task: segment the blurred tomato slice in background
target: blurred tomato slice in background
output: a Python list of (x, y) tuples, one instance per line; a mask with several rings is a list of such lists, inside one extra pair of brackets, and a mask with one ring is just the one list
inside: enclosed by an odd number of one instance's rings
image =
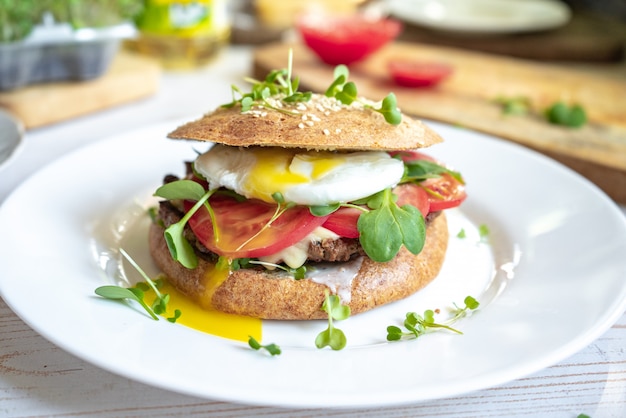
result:
[(412, 59), (396, 58), (388, 61), (388, 69), (393, 80), (398, 85), (408, 87), (429, 87), (438, 84), (452, 74), (453, 68), (451, 65), (441, 62)]

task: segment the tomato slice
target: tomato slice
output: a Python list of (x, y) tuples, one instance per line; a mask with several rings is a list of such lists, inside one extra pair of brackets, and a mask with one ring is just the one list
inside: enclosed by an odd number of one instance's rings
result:
[[(341, 207), (336, 211), (329, 215), (327, 219), (322, 226), (327, 229), (345, 238), (358, 238), (360, 234), (357, 227), (357, 222), (359, 217), (364, 211), (351, 207)], [(410, 204), (418, 208), (424, 217), (428, 214), (430, 206), (430, 202), (428, 194), (422, 187), (414, 184), (404, 184), (396, 187), (393, 191), (398, 197), (397, 203), (400, 207), (406, 204)]]
[[(445, 173), (438, 177), (426, 180), (420, 183), (420, 188), (422, 188), (428, 196), (430, 204), (430, 211), (434, 212), (458, 206), (467, 196), (465, 190), (464, 184), (449, 174)], [(431, 156), (415, 150), (402, 150), (400, 151), (391, 151), (390, 155), (400, 157), (404, 162), (408, 162), (416, 160), (427, 160), (443, 165)]]
[(305, 44), (318, 55), (321, 60), (330, 65), (349, 64), (363, 59), (396, 37), (402, 29), (402, 24), (396, 20), (388, 19), (371, 19), (359, 14), (344, 16), (313, 14), (309, 14), (301, 17), (297, 22), (297, 27)]
[(462, 201), (466, 198), (465, 186), (451, 175), (446, 173), (441, 175), (440, 177), (429, 179), (421, 182), (421, 186), (428, 192), (430, 200), (430, 210), (434, 212), (455, 207), (460, 205)]
[(397, 205), (401, 207), (406, 204), (410, 204), (417, 208), (425, 218), (431, 210), (431, 199), (427, 192), (421, 187), (419, 185), (407, 183), (408, 184), (401, 184), (394, 188), (393, 192), (398, 196)]
[(453, 72), (453, 68), (447, 64), (438, 62), (422, 61), (403, 59), (394, 59), (387, 64), (392, 78), (397, 85), (408, 87), (428, 87), (433, 86), (439, 83), (449, 76)]
[(434, 162), (438, 162), (434, 158), (428, 155), (418, 151), (412, 150), (398, 150), (396, 151), (389, 151), (388, 153), (393, 157), (398, 156), (404, 162), (408, 162), (416, 160), (426, 160)]
[[(307, 206), (297, 206), (286, 210), (267, 227), (266, 226), (275, 214), (276, 206), (256, 199), (241, 201), (229, 196), (215, 194), (209, 200), (215, 215), (219, 238), (216, 243), (213, 225), (208, 210), (203, 206), (190, 218), (189, 225), (200, 242), (213, 252), (219, 255), (233, 258), (260, 257), (274, 254), (302, 240), (317, 227), (322, 225), (328, 217), (317, 217), (311, 214)], [(194, 202), (185, 202), (186, 211), (191, 208)]]
[(360, 235), (357, 226), (358, 217), (364, 212), (356, 208), (346, 207), (342, 207), (331, 214), (322, 226), (327, 229), (345, 238), (358, 238)]

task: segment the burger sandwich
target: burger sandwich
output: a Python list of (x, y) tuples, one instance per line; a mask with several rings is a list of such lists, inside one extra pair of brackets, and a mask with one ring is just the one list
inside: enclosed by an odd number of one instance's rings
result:
[(208, 142), (208, 150), (189, 163), (184, 176), (167, 175), (155, 195), (162, 197), (149, 233), (149, 245), (152, 258), (174, 287), (209, 309), (267, 319), (299, 320), (327, 318), (321, 307), (327, 294), (335, 294), (356, 314), (411, 295), (432, 281), (438, 274), (445, 258), (448, 236), (445, 210), (459, 205), (466, 196), (461, 175), (417, 150), (443, 141), (423, 123), (399, 113), (392, 93), (379, 103), (358, 97), (344, 67), (325, 94), (300, 93), (288, 70), (273, 71), (264, 81), (255, 81), (251, 93), (243, 94), (233, 86), (233, 102), (175, 129), (167, 137)]

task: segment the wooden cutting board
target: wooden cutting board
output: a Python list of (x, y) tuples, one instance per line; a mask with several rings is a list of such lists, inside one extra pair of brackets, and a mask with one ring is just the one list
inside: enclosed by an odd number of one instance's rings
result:
[(9, 92), (0, 92), (0, 105), (19, 118), (27, 129), (40, 127), (98, 111), (145, 97), (155, 93), (158, 89), (161, 71), (157, 62), (149, 58), (121, 51), (115, 57), (106, 73), (100, 77), (92, 80), (55, 82), (32, 85)]
[[(355, 82), (360, 94), (374, 100), (383, 99), (391, 90), (396, 94), (399, 107), (406, 113), (417, 117), (445, 122), (494, 135), (521, 144), (550, 156), (582, 174), (595, 183), (617, 202), (626, 203), (626, 82), (525, 60), (457, 49), (409, 43), (395, 43), (387, 46), (361, 63), (351, 66), (351, 80)], [(254, 55), (254, 72), (256, 78), (263, 78), (269, 70), (286, 67), (289, 48), (293, 49), (293, 72), (299, 77), (302, 88), (322, 92), (332, 83), (333, 67), (323, 63), (303, 45), (277, 43), (258, 48)], [(386, 62), (395, 57), (408, 57), (449, 63), (454, 69), (452, 76), (437, 87), (426, 89), (404, 88), (394, 85), (387, 75)], [(548, 124), (543, 117), (543, 110), (558, 100), (581, 104), (587, 112), (589, 123), (579, 129)], [(521, 116), (504, 114), (501, 106), (493, 100), (500, 96), (524, 96), (532, 102), (533, 110), (530, 114)]]

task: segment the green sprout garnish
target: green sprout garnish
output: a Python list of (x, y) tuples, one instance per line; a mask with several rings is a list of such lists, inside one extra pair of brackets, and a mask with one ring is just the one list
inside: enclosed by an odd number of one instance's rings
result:
[[(277, 99), (287, 104), (310, 101), (313, 92), (298, 92), (299, 78), (292, 79), (293, 50), (289, 50), (288, 68), (271, 71), (264, 80), (258, 80), (251, 78), (244, 79), (252, 85), (251, 91), (246, 93), (236, 86), (231, 84), (232, 101), (221, 106), (225, 108), (230, 108), (239, 105), (244, 113), (252, 110), (254, 106), (273, 110), (290, 115), (299, 115), (299, 113), (272, 104), (268, 99)], [(356, 86), (354, 82), (348, 82), (349, 71), (346, 65), (338, 65), (334, 71), (334, 80), (324, 94), (329, 97), (334, 97), (346, 106), (356, 101), (360, 103), (365, 107), (381, 114), (387, 122), (393, 125), (397, 125), (401, 123), (402, 116), (397, 107), (397, 100), (394, 94), (390, 93), (383, 99), (379, 108), (359, 100)]]
[(360, 242), (367, 255), (373, 260), (379, 262), (389, 261), (395, 257), (403, 244), (412, 254), (418, 254), (423, 249), (426, 233), (426, 228), (424, 218), (419, 210), (413, 206), (408, 204), (399, 207), (395, 201), (396, 197), (389, 188), (371, 196), (366, 203), (370, 210), (360, 215), (357, 222), (357, 227), (360, 234)]
[(502, 113), (505, 115), (524, 115), (528, 114), (531, 110), (531, 102), (529, 98), (524, 96), (516, 96), (514, 97), (499, 97), (494, 100), (494, 102), (502, 106)]
[[(159, 320), (158, 316), (166, 312), (170, 297), (169, 294), (161, 294), (158, 288), (162, 285), (162, 280), (152, 280), (145, 272), (130, 256), (123, 248), (119, 251), (139, 273), (146, 282), (139, 283), (134, 287), (129, 288), (113, 285), (109, 285), (101, 286), (95, 289), (96, 294), (106, 299), (115, 300), (130, 300), (139, 303), (143, 308), (154, 320)], [(145, 292), (151, 290), (155, 293), (156, 297), (151, 307), (144, 300)], [(176, 310), (173, 317), (167, 318), (169, 322), (175, 322), (181, 315), (180, 310)]]
[(481, 241), (483, 241), (487, 240), (490, 233), (490, 231), (487, 225), (485, 224), (481, 224), (478, 230)]
[(422, 316), (414, 312), (407, 312), (404, 324), (406, 331), (403, 331), (400, 327), (392, 325), (387, 327), (387, 341), (395, 341), (416, 339), (428, 333), (440, 330), (447, 330), (458, 334), (462, 334), (462, 332), (450, 326), (467, 315), (468, 312), (475, 310), (479, 307), (479, 302), (471, 296), (467, 296), (464, 300), (465, 307), (459, 308), (455, 303), (455, 308), (452, 313), (454, 317), (443, 323), (439, 323), (435, 322), (435, 311), (431, 310), (425, 310)]
[(402, 116), (397, 106), (397, 100), (394, 93), (390, 93), (382, 100), (380, 108), (376, 108), (368, 103), (361, 102), (358, 97), (357, 88), (355, 82), (348, 82), (349, 71), (348, 67), (342, 64), (337, 66), (334, 71), (334, 80), (324, 94), (327, 96), (335, 98), (345, 105), (349, 105), (356, 101), (361, 103), (364, 107), (375, 111), (381, 114), (389, 124), (396, 125), (401, 123)]
[(210, 197), (216, 190), (205, 191), (201, 185), (191, 180), (178, 180), (163, 185), (155, 191), (154, 196), (158, 196), (170, 200), (192, 200), (196, 201), (195, 205), (177, 222), (169, 226), (165, 231), (165, 239), (172, 258), (180, 263), (187, 268), (192, 269), (197, 267), (198, 261), (197, 257), (192, 246), (184, 235), (184, 228), (188, 221), (200, 207), (204, 206), (208, 210), (214, 230), (214, 238), (219, 242), (219, 231), (216, 226), (214, 212), (208, 201)]
[(320, 333), (316, 336), (315, 344), (318, 349), (328, 346), (333, 350), (341, 350), (347, 345), (347, 339), (343, 331), (334, 327), (333, 319), (337, 321), (347, 319), (350, 315), (350, 308), (346, 305), (342, 305), (338, 295), (330, 295), (327, 290), (325, 293), (326, 296), (321, 309), (325, 311), (328, 315), (328, 328)]
[(263, 345), (257, 341), (254, 337), (250, 336), (249, 337), (248, 343), (251, 348), (258, 351), (262, 349), (263, 349), (268, 352), (271, 356), (279, 355), (281, 354), (281, 350), (279, 346), (273, 343), (267, 345)]
[(550, 123), (569, 127), (576, 128), (583, 126), (587, 121), (586, 111), (580, 105), (576, 104), (569, 106), (562, 102), (556, 102), (545, 111), (545, 117)]

